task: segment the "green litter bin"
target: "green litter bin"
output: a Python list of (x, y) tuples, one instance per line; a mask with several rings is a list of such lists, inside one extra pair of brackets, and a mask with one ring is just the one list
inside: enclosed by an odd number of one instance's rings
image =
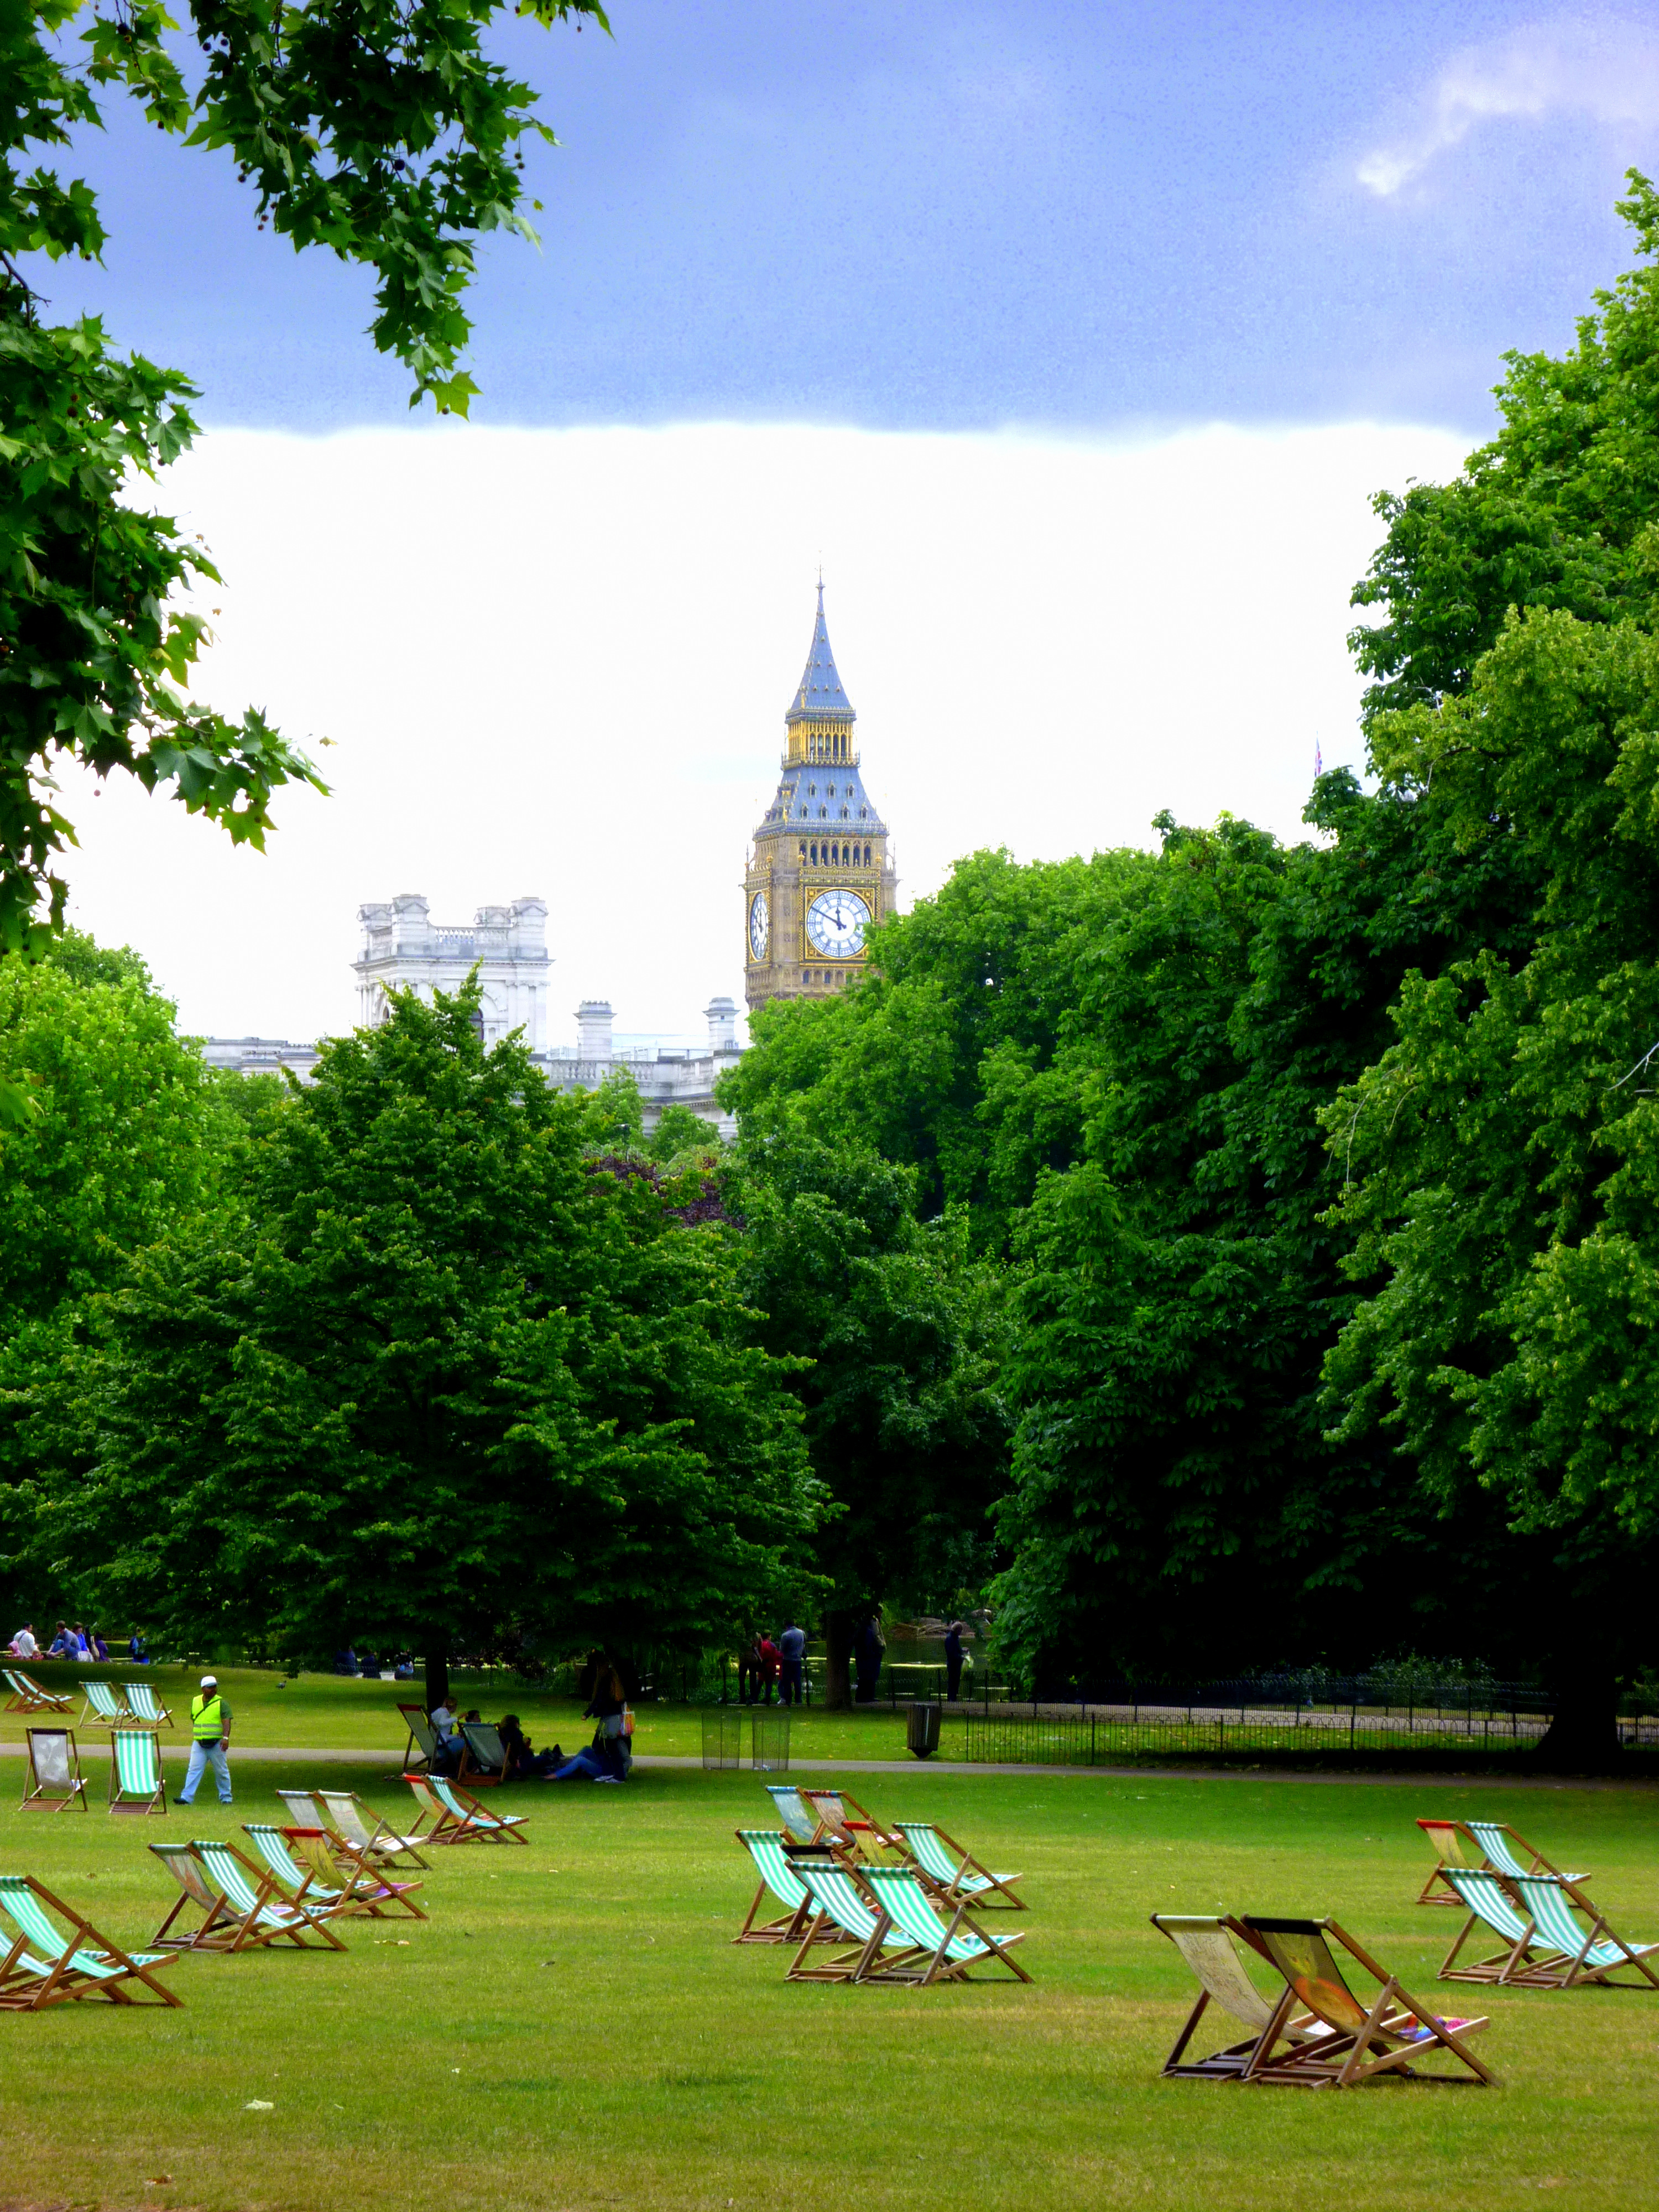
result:
[(939, 1744), (942, 1709), (938, 1701), (917, 1701), (911, 1707), (908, 1719), (907, 1747), (917, 1758), (926, 1758), (936, 1752)]

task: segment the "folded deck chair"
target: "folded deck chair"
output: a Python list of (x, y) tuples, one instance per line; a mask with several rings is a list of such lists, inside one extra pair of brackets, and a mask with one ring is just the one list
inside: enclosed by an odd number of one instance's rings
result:
[(854, 1854), (861, 1860), (873, 1863), (888, 1863), (893, 1855), (903, 1856), (903, 1846), (896, 1838), (884, 1829), (857, 1801), (841, 1790), (802, 1789), (801, 1795), (807, 1806), (816, 1812), (822, 1825), (820, 1832), (843, 1850)]
[(72, 1701), (71, 1695), (49, 1692), (21, 1671), (3, 1668), (0, 1673), (9, 1692), (5, 1709), (9, 1712), (67, 1712)]
[(995, 1963), (1006, 1967), (1019, 1981), (1028, 1983), (1033, 1978), (1011, 1954), (1012, 1946), (1025, 1939), (1023, 1929), (999, 1938), (992, 1936), (970, 1917), (965, 1900), (945, 1905), (935, 1900), (912, 1867), (870, 1867), (864, 1871), (866, 1886), (896, 1930), (909, 1937), (921, 1957), (931, 1941), (933, 1949), (919, 1979), (924, 1987), (943, 1979), (969, 1979), (971, 1966)]
[(463, 1740), (462, 1758), (458, 1778), (465, 1783), (483, 1787), (501, 1784), (506, 1778), (507, 1755), (496, 1725), (489, 1723), (462, 1723), (459, 1729)]
[[(1239, 1946), (1241, 1939), (1260, 1955), (1261, 1948), (1231, 1917), (1152, 1914), (1151, 1923), (1174, 1942), (1200, 1987), (1197, 2000), (1161, 2070), (1164, 2077), (1238, 2081), (1255, 2063), (1271, 2057), (1281, 2040), (1294, 2047), (1331, 2037), (1333, 2031), (1298, 2004), (1290, 1986), (1277, 1976), (1281, 1986), (1274, 1996), (1265, 1996), (1250, 1979)], [(1212, 2005), (1251, 2032), (1244, 2040), (1229, 2045), (1200, 2060), (1182, 2062), (1205, 2011)]]
[(27, 1756), (24, 1794), (20, 1809), (46, 1808), (59, 1810), (76, 1802), (86, 1812), (88, 1802), (73, 1732), (70, 1729), (34, 1727), (25, 1729)]
[(807, 1805), (798, 1784), (775, 1785), (764, 1785), (769, 1795), (773, 1798), (776, 1813), (793, 1843), (799, 1844), (817, 1844), (822, 1842), (824, 1833), (823, 1824), (815, 1810)]
[(281, 1790), (277, 1793), (299, 1826), (319, 1825), (337, 1842), (364, 1856), (373, 1865), (410, 1864), (426, 1869), (430, 1865), (416, 1847), (416, 1837), (398, 1834), (354, 1792)]
[(112, 1756), (108, 1809), (110, 1813), (167, 1814), (167, 1797), (159, 1759), (157, 1739), (153, 1731), (112, 1728), (110, 1739)]
[[(183, 2001), (158, 1979), (155, 1969), (170, 1962), (167, 1954), (155, 1952), (130, 1954), (102, 1936), (89, 1921), (72, 1910), (32, 1877), (5, 1875), (0, 1883), (0, 2009), (38, 2010), (62, 2002), (99, 1997), (120, 2005), (145, 2002), (133, 1984), (167, 2006), (179, 2006)], [(53, 1915), (68, 1924), (68, 1934), (54, 1924)]]
[(404, 1778), (422, 1809), (423, 1818), (430, 1818), (433, 1825), (416, 1833), (422, 1846), (475, 1842), (527, 1843), (527, 1838), (517, 1832), (526, 1825), (524, 1816), (494, 1814), (469, 1793), (440, 1776), (408, 1774)]
[[(895, 1925), (886, 1908), (877, 1905), (854, 1871), (844, 1863), (824, 1865), (811, 1857), (797, 1861), (801, 1878), (811, 1894), (814, 1911), (785, 1976), (791, 1981), (917, 1983), (921, 1979), (927, 1962), (911, 1939)], [(822, 1940), (824, 1929), (839, 1929), (849, 1947), (833, 1956), (809, 1964), (811, 1946)]]
[[(805, 1863), (831, 1868), (836, 1863), (828, 1850), (809, 1863), (799, 1850), (792, 1855), (781, 1832), (738, 1829), (735, 1838), (749, 1851), (761, 1882), (739, 1933), (732, 1940), (736, 1945), (800, 1942), (814, 1916), (813, 1898), (798, 1870)], [(756, 1917), (769, 1892), (785, 1909), (781, 1916), (757, 1925)], [(813, 1940), (846, 1943), (851, 1938), (839, 1928), (827, 1924)]]
[(436, 1756), (436, 1736), (425, 1708), (418, 1704), (399, 1703), (397, 1708), (407, 1728), (408, 1738), (403, 1765), (405, 1771), (421, 1768), (430, 1769)]
[(171, 1711), (160, 1704), (150, 1681), (122, 1682), (120, 1686), (131, 1716), (154, 1728), (174, 1725)]
[[(1241, 2081), (1346, 2088), (1387, 2072), (1423, 2081), (1462, 2081), (1463, 2075), (1422, 2072), (1410, 2063), (1444, 2051), (1480, 2085), (1492, 2086), (1495, 2077), (1468, 2046), (1468, 2039), (1488, 2025), (1486, 2019), (1440, 2018), (1420, 2003), (1331, 1918), (1290, 1919), (1245, 1915), (1238, 1924), (1283, 1977), (1297, 2004), (1334, 2032), (1334, 2039), (1310, 2039), (1285, 2051), (1265, 2053), (1240, 2073)], [(1352, 1992), (1333, 1948), (1334, 1942), (1378, 1985), (1378, 1993), (1368, 2006)]]
[(135, 1717), (127, 1706), (125, 1701), (110, 1683), (94, 1678), (87, 1678), (81, 1685), (84, 1700), (82, 1712), (76, 1723), (76, 1727), (93, 1726), (127, 1727), (131, 1724)]
[(895, 1833), (908, 1848), (925, 1880), (949, 1903), (973, 1899), (986, 1906), (997, 1899), (1015, 1910), (1030, 1910), (1028, 1901), (1014, 1893), (1013, 1886), (1024, 1879), (1022, 1875), (994, 1875), (945, 1832), (932, 1824), (901, 1821), (895, 1823)]
[(346, 1948), (326, 1923), (328, 1916), (283, 1899), (273, 1874), (264, 1873), (230, 1844), (192, 1838), (191, 1849), (201, 1867), (208, 1888), (219, 1896), (233, 1924), (229, 1940), (219, 1948), (234, 1952), (286, 1940), (300, 1948), (317, 1948), (307, 1941), (307, 1934), (318, 1935), (328, 1947), (341, 1951)]
[[(154, 1950), (228, 1949), (233, 1948), (238, 1923), (223, 1894), (209, 1886), (200, 1862), (188, 1844), (150, 1844), (148, 1848), (177, 1883), (180, 1892), (150, 1942)], [(187, 1932), (170, 1933), (179, 1915), (194, 1906), (201, 1917)]]

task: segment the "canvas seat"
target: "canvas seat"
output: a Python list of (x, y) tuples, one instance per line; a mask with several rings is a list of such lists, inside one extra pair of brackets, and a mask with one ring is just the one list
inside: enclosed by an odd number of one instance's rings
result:
[[(199, 1860), (188, 1844), (152, 1843), (147, 1847), (178, 1885), (179, 1892), (150, 1942), (156, 1950), (228, 1949), (233, 1948), (237, 1923), (225, 1895), (210, 1886)], [(171, 1933), (179, 1917), (194, 1906), (201, 1917), (187, 1933)]]
[(777, 1815), (793, 1844), (816, 1845), (823, 1841), (825, 1826), (816, 1811), (807, 1804), (799, 1786), (792, 1784), (785, 1785), (764, 1784), (768, 1795), (772, 1797)]
[(153, 1729), (175, 1725), (171, 1711), (158, 1702), (152, 1683), (145, 1680), (123, 1682), (120, 1686), (131, 1717)]
[(62, 1809), (76, 1803), (84, 1813), (88, 1805), (73, 1732), (70, 1729), (33, 1727), (26, 1729), (26, 1767), (23, 1799), (20, 1809)]
[(1507, 1823), (1471, 1820), (1465, 1824), (1470, 1835), (1483, 1852), (1489, 1868), (1514, 1880), (1542, 1873), (1572, 1884), (1589, 1880), (1588, 1872), (1571, 1872), (1559, 1868)]
[(374, 1866), (410, 1863), (427, 1870), (430, 1865), (416, 1847), (416, 1838), (398, 1834), (383, 1818), (374, 1814), (355, 1792), (314, 1790), (310, 1791), (283, 1790), (276, 1792), (298, 1825), (322, 1826), (334, 1841), (360, 1853)]
[[(738, 1829), (735, 1838), (747, 1850), (762, 1879), (742, 1927), (732, 1941), (736, 1945), (800, 1942), (813, 1917), (813, 1896), (800, 1875), (800, 1867), (809, 1863), (798, 1849), (793, 1854), (781, 1832)], [(757, 1915), (769, 1893), (785, 1908), (781, 1916), (757, 1925)], [(848, 1935), (837, 1926), (827, 1925), (812, 1940), (848, 1942)], [(836, 1863), (827, 1848), (813, 1863), (830, 1868)]]
[(408, 1740), (403, 1763), (404, 1772), (432, 1768), (435, 1761), (437, 1745), (436, 1735), (424, 1707), (417, 1704), (399, 1703), (397, 1709), (408, 1730)]
[(166, 1815), (167, 1800), (156, 1735), (150, 1730), (112, 1728), (110, 1739), (112, 1759), (108, 1806), (109, 1812)]
[(5, 1711), (9, 1712), (67, 1712), (72, 1701), (71, 1695), (48, 1692), (19, 1669), (0, 1669), (0, 1679), (3, 1679), (9, 1692)]
[(924, 1987), (943, 1979), (969, 1979), (973, 1966), (997, 1964), (1006, 1967), (1022, 1983), (1032, 1978), (1012, 1953), (1012, 1946), (1024, 1941), (1024, 1930), (995, 1937), (972, 1919), (964, 1901), (947, 1905), (934, 1900), (914, 1868), (870, 1866), (863, 1877), (877, 1904), (896, 1930), (908, 1936), (926, 1966), (919, 1978)]
[[(1279, 1973), (1298, 2007), (1333, 2032), (1329, 2038), (1310, 2038), (1285, 2050), (1266, 2049), (1240, 2073), (1241, 2082), (1346, 2088), (1388, 2074), (1444, 2083), (1472, 2081), (1490, 2087), (1496, 2079), (1468, 2046), (1468, 2039), (1489, 2025), (1486, 2019), (1442, 2018), (1427, 2009), (1333, 1919), (1279, 1919), (1245, 1914), (1237, 1925)], [(1377, 1984), (1377, 1994), (1368, 2006), (1353, 1992), (1335, 1955), (1334, 1945)], [(1437, 2053), (1447, 2054), (1463, 2071), (1458, 2074), (1423, 2071), (1419, 2062)]]
[[(85, 1918), (29, 1876), (0, 1875), (0, 1942), (6, 1945), (0, 1964), (0, 2009), (39, 2010), (63, 2002), (99, 1998), (120, 2005), (145, 2002), (139, 1990), (167, 2006), (178, 2007), (183, 2001), (158, 1978), (155, 1969), (171, 1962), (167, 1954), (155, 1952), (131, 1954), (108, 1941)], [(54, 1916), (67, 1925), (67, 1931), (54, 1923)]]
[(459, 1727), (463, 1741), (462, 1758), (457, 1779), (476, 1786), (495, 1786), (506, 1781), (507, 1753), (495, 1723), (463, 1723)]
[(946, 1902), (976, 1901), (983, 1907), (998, 1899), (1013, 1910), (1030, 1910), (1028, 1901), (1015, 1893), (1013, 1886), (1024, 1878), (1018, 1874), (994, 1875), (944, 1831), (929, 1823), (900, 1821), (894, 1824), (896, 1834), (908, 1848), (924, 1879)]

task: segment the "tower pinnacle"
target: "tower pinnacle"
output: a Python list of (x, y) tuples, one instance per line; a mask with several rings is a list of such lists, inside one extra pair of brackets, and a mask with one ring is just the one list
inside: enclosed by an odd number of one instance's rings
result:
[(840, 679), (828, 636), (823, 608), (823, 586), (821, 576), (817, 584), (817, 613), (808, 659), (798, 690), (785, 718), (788, 725), (807, 720), (832, 719), (850, 723), (856, 716)]

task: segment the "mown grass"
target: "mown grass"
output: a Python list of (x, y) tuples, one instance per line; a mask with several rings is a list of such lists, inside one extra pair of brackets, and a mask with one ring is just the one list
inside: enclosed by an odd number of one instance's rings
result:
[[(439, 1852), (426, 1883), (428, 1925), (353, 1924), (347, 1954), (185, 1958), (172, 1972), (185, 2009), (140, 2012), (83, 2006), (4, 2020), (0, 2197), (33, 2203), (405, 2212), (600, 2207), (901, 2206), (1238, 2208), (1363, 2201), (1436, 2212), (1503, 2212), (1555, 2188), (1595, 2206), (1652, 2205), (1652, 2084), (1659, 2044), (1659, 1994), (1442, 1991), (1449, 2009), (1492, 2012), (1484, 2046), (1504, 2085), (1494, 2092), (1391, 2083), (1341, 2097), (1160, 2082), (1156, 2070), (1191, 1999), (1177, 1956), (1146, 1920), (1156, 1908), (1333, 1911), (1425, 1994), (1457, 1920), (1412, 1905), (1427, 1861), (1413, 1816), (1445, 1808), (1506, 1815), (1564, 1860), (1594, 1869), (1597, 1895), (1630, 1935), (1659, 1937), (1653, 1796), (1643, 1790), (1237, 1778), (952, 1776), (909, 1765), (858, 1786), (882, 1814), (937, 1818), (1001, 1866), (1025, 1869), (1035, 1911), (1018, 1918), (1035, 1982), (910, 1991), (787, 1985), (779, 1954), (729, 1943), (752, 1888), (731, 1830), (767, 1814), (757, 1777), (641, 1769), (625, 1789), (525, 1787), (507, 1801), (532, 1816), (529, 1848)], [(234, 1817), (204, 1804), (162, 1820), (0, 1813), (0, 1869), (34, 1870), (130, 1945), (151, 1932), (172, 1893), (143, 1844), (276, 1814), (278, 1780), (348, 1782), (395, 1810), (384, 1761), (294, 1769), (246, 1762)]]

